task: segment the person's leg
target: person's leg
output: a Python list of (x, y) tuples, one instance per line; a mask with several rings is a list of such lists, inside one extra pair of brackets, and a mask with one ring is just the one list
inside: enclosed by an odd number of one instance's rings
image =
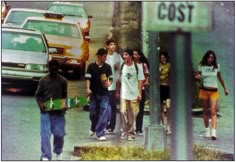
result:
[(128, 120), (127, 113), (128, 101), (124, 99), (120, 99), (120, 125), (121, 137), (119, 138), (124, 139), (125, 139), (127, 134), (128, 129), (127, 125), (128, 127)]
[(209, 97), (210, 99), (209, 93), (208, 91), (200, 89), (199, 94), (199, 98), (201, 101), (203, 109), (203, 118), (205, 129), (206, 129), (205, 133), (205, 137), (210, 137), (209, 119)]
[(51, 145), (50, 141), (51, 133), (51, 124), (50, 117), (49, 113), (41, 113), (40, 118), (40, 127), (41, 143), (41, 159), (44, 158), (48, 158), (46, 159), (51, 160), (52, 156), (51, 151)]
[(97, 108), (98, 110), (97, 105), (97, 100), (95, 95), (92, 95), (90, 98), (89, 111), (89, 115), (91, 123), (91, 131), (94, 132), (95, 132), (96, 124), (97, 126), (98, 117)]
[(171, 134), (171, 130), (170, 119), (170, 111), (171, 101), (172, 100), (168, 99), (166, 101), (166, 110), (167, 124), (167, 134)]
[(65, 117), (63, 113), (62, 115), (58, 115), (52, 116), (53, 123), (52, 126), (52, 132), (54, 136), (53, 144), (54, 146), (53, 152), (57, 154), (58, 155), (62, 153), (64, 144), (65, 128)]
[(141, 133), (139, 134), (143, 133), (143, 128), (142, 130), (143, 124), (143, 122), (144, 110), (146, 98), (144, 89), (143, 91), (142, 89), (142, 99), (139, 103), (139, 110), (138, 114), (136, 118), (136, 133)]
[(116, 104), (115, 91), (109, 91), (109, 100), (111, 108), (111, 115), (107, 128), (108, 131), (109, 129), (112, 133), (114, 131), (116, 123), (116, 108), (117, 110)]
[(164, 86), (161, 85), (160, 88), (160, 115), (161, 123), (164, 127), (165, 125), (165, 116), (164, 107), (165, 95), (165, 91)]
[(128, 115), (128, 140), (129, 138), (129, 137), (134, 138), (135, 138), (135, 132), (134, 130), (135, 122), (138, 112), (139, 107), (138, 106), (138, 101), (136, 100), (132, 100), (128, 102), (130, 103), (128, 109), (127, 107), (128, 113), (127, 117)]
[(211, 94), (210, 101), (210, 105), (211, 121), (212, 121), (211, 124), (212, 130), (211, 135), (213, 140), (217, 139), (216, 138), (216, 134), (217, 122), (217, 105), (219, 96), (218, 92), (212, 92)]
[(95, 129), (96, 131), (96, 136), (98, 137), (105, 136), (105, 132), (104, 132), (107, 125), (108, 117), (109, 119), (110, 114), (109, 114), (111, 110), (110, 110), (111, 108), (109, 102), (109, 97), (108, 95), (106, 96), (97, 96), (99, 101), (98, 104), (99, 102), (99, 118)]

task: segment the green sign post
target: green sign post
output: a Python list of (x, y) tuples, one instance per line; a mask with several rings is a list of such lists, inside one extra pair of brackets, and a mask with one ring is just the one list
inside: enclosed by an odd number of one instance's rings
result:
[[(171, 125), (172, 129), (171, 142), (171, 160), (192, 160), (192, 116), (191, 111), (192, 107), (191, 103), (192, 99), (191, 74), (192, 63), (191, 56), (191, 32), (208, 31), (211, 29), (212, 22), (211, 15), (211, 2), (180, 2), (168, 1), (170, 2), (161, 1), (159, 2), (143, 2), (143, 30), (147, 31), (154, 36), (154, 32), (161, 32), (165, 31), (170, 33), (169, 51), (171, 59), (171, 89), (170, 87), (171, 95)], [(150, 112), (157, 114), (153, 115), (150, 115), (150, 121), (152, 125), (154, 120), (158, 126), (159, 123), (159, 108), (156, 112), (156, 107), (159, 107), (160, 103), (156, 103), (155, 97), (150, 97)], [(155, 67), (159, 64), (159, 59), (150, 55), (156, 55), (155, 51), (149, 53), (150, 67), (156, 68), (156, 72), (152, 70), (150, 72), (150, 76), (158, 74), (158, 68)], [(152, 45), (155, 44), (155, 39), (149, 39), (149, 44), (150, 48), (158, 49)], [(150, 85), (150, 94), (156, 95), (155, 90), (156, 92), (155, 86)], [(155, 139), (148, 140), (144, 139), (150, 143), (144, 143), (148, 146), (153, 144)], [(162, 132), (160, 130), (158, 138), (162, 137)], [(154, 62), (153, 59), (156, 59), (157, 63)], [(155, 82), (151, 82), (151, 84), (157, 84)], [(157, 122), (154, 118), (158, 117)], [(155, 79), (159, 80), (159, 76)], [(144, 133), (149, 133), (149, 130)], [(151, 135), (147, 134), (148, 138)]]

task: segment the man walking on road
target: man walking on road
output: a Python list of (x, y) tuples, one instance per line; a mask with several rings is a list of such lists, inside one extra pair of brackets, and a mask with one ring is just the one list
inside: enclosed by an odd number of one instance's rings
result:
[(56, 152), (56, 160), (62, 160), (62, 154), (64, 142), (65, 130), (65, 110), (49, 111), (46, 112), (43, 103), (51, 98), (55, 99), (59, 99), (66, 98), (67, 96), (67, 81), (64, 77), (59, 74), (58, 73), (59, 66), (59, 62), (55, 60), (53, 60), (49, 62), (49, 74), (44, 77), (39, 81), (38, 88), (37, 88), (35, 96), (36, 96), (36, 100), (40, 109), (40, 114), (41, 114), (40, 118), (41, 126), (40, 124), (41, 144), (41, 150), (42, 154), (41, 156), (41, 160), (51, 160), (52, 156), (50, 138), (52, 133), (54, 135), (53, 146), (53, 150), (55, 154)]
[[(132, 59), (133, 54), (133, 50), (129, 49), (125, 49), (123, 53), (124, 62), (121, 66), (120, 72), (120, 76), (121, 88), (119, 84), (117, 84), (116, 93), (117, 97), (120, 96), (120, 106), (121, 128), (121, 135), (120, 139), (122, 140), (127, 139), (131, 141), (135, 139), (135, 122), (137, 114), (139, 110), (139, 106), (138, 102), (142, 99), (141, 92), (142, 94), (142, 82), (145, 78), (144, 77), (143, 70), (142, 66), (135, 63)], [(119, 94), (119, 90), (121, 90), (120, 95)]]
[(111, 39), (109, 39), (106, 41), (106, 45), (108, 52), (106, 63), (107, 63), (111, 66), (112, 70), (113, 78), (113, 83), (108, 87), (109, 93), (109, 97), (111, 109), (111, 117), (108, 123), (106, 130), (107, 128), (107, 133), (113, 133), (114, 129), (115, 129), (116, 121), (116, 111), (117, 107), (115, 94), (116, 86), (116, 82), (119, 76), (119, 68), (122, 61), (123, 63), (123, 61), (120, 55), (116, 52), (115, 53), (116, 47), (115, 40)]
[(109, 101), (108, 88), (112, 83), (113, 79), (112, 78), (112, 71), (110, 66), (106, 63), (105, 63), (107, 55), (107, 51), (103, 48), (102, 48), (97, 51), (96, 56), (97, 54), (97, 60), (89, 65), (85, 76), (86, 82), (86, 87), (87, 95), (90, 96), (90, 101), (89, 108), (91, 124), (90, 136), (93, 136), (96, 132), (97, 139), (101, 141), (102, 141), (106, 140), (105, 135), (105, 129), (107, 125), (107, 123), (110, 119), (110, 106)]

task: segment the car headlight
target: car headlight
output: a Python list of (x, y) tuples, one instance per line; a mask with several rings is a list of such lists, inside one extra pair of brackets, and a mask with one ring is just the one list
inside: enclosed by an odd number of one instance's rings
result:
[(34, 71), (48, 71), (48, 69), (46, 65), (34, 64), (27, 64), (25, 69), (27, 70)]

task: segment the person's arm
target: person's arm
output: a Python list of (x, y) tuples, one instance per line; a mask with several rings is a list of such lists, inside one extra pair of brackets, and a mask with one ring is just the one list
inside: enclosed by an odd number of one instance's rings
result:
[(138, 98), (137, 98), (140, 102), (142, 98), (142, 84), (143, 86), (142, 81), (143, 80), (139, 80), (138, 83)]
[(228, 91), (226, 87), (225, 86), (224, 81), (222, 77), (220, 72), (217, 73), (218, 80), (219, 80), (221, 84), (224, 89), (224, 92), (226, 96), (228, 95)]
[(90, 85), (91, 83), (89, 79), (86, 79), (86, 90), (87, 96), (89, 96), (93, 93), (92, 92), (90, 88)]
[(43, 94), (43, 86), (41, 81), (39, 81), (37, 89), (35, 95), (36, 101), (40, 110), (43, 111), (45, 110), (45, 106), (43, 104), (42, 97), (41, 97)]
[(120, 75), (116, 82), (116, 94), (115, 95), (118, 100), (120, 98), (120, 94), (121, 82), (121, 77)]

